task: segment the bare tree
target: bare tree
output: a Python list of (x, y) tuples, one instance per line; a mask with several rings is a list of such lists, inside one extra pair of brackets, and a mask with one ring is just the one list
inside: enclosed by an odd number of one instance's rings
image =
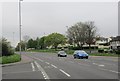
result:
[[(94, 40), (96, 36), (96, 32), (97, 30), (96, 26), (95, 26), (93, 21), (87, 21), (89, 22), (85, 22), (85, 25), (87, 29), (86, 31), (86, 35), (87, 39), (86, 37), (86, 42), (89, 46), (89, 49), (92, 49), (91, 48), (91, 44), (95, 43), (94, 42)], [(91, 52), (91, 50), (90, 50), (90, 54)]]
[(67, 35), (68, 39), (74, 43), (74, 44), (78, 44), (76, 45), (82, 49), (83, 44), (84, 46), (85, 40), (85, 30), (87, 29), (83, 28), (84, 24), (81, 22), (80, 22), (76, 24), (75, 25), (70, 27), (67, 31)]
[(70, 27), (71, 28), (68, 28), (67, 32), (67, 36), (70, 42), (72, 42), (82, 49), (82, 48), (85, 43), (89, 44), (89, 49), (90, 47), (90, 46), (93, 42), (93, 40), (96, 34), (96, 28), (94, 24), (94, 22), (90, 21), (88, 22), (84, 22), (86, 23), (80, 22), (76, 23), (75, 25)]

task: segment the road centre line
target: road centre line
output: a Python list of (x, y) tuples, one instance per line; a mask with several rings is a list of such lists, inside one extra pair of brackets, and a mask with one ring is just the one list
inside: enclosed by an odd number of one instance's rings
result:
[(35, 71), (35, 67), (33, 63), (31, 63), (32, 67), (32, 70)]
[(36, 59), (42, 62), (44, 61), (38, 58), (34, 57)]
[(104, 67), (106, 65), (94, 63), (92, 64), (102, 67)]
[(59, 69), (60, 71), (69, 77), (72, 77), (70, 75), (61, 69)]
[(35, 61), (36, 62), (34, 62), (39, 70), (39, 72), (40, 70), (43, 75), (44, 79), (51, 79), (49, 77), (43, 68)]
[(45, 63), (49, 65), (51, 63), (46, 62)]
[(57, 68), (55, 65), (51, 64), (52, 67)]
[(120, 72), (112, 70), (105, 69), (101, 68), (101, 70), (107, 71), (115, 73), (118, 73), (116, 74), (120, 73)]
[(106, 65), (101, 65), (103, 64), (97, 66), (103, 67)]

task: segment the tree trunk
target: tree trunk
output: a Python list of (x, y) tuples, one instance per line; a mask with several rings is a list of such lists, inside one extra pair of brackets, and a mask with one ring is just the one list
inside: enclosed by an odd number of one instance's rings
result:
[(89, 53), (91, 53), (91, 44), (89, 44)]

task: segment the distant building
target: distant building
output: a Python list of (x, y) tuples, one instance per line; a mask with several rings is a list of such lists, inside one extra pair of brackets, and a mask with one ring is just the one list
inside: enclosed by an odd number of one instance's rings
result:
[(110, 41), (113, 39), (109, 38), (100, 37), (96, 40), (95, 44), (99, 47), (97, 48), (110, 48)]
[(120, 36), (116, 36), (118, 37), (112, 37), (112, 41), (111, 39), (110, 44), (111, 49), (114, 49), (112, 50), (116, 49), (120, 49)]

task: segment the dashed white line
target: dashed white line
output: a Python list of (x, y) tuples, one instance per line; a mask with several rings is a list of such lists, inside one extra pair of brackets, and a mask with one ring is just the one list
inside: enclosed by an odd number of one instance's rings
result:
[(45, 63), (49, 65), (51, 63), (46, 62)]
[(34, 58), (36, 59), (42, 62), (44, 61), (38, 58)]
[(55, 65), (51, 64), (52, 67), (57, 68)]
[(94, 63), (92, 64), (97, 65), (101, 67), (104, 67), (106, 65)]
[(71, 63), (75, 63), (73, 61), (69, 61)]
[(118, 73), (116, 74), (120, 73), (120, 72), (112, 70), (104, 69), (102, 68), (101, 70), (107, 71), (115, 73)]
[(99, 65), (100, 67), (104, 67), (106, 65)]
[(32, 70), (35, 71), (35, 67), (33, 63), (31, 63), (32, 67)]
[(109, 70), (110, 72), (119, 73), (119, 72), (111, 70)]
[(61, 69), (59, 69), (60, 71), (69, 77), (72, 77), (70, 75)]
[(98, 65), (99, 64), (93, 63), (94, 65)]
[(47, 74), (41, 66), (35, 61), (36, 62), (34, 62), (39, 70), (40, 71), (42, 72), (44, 79), (50, 79)]

